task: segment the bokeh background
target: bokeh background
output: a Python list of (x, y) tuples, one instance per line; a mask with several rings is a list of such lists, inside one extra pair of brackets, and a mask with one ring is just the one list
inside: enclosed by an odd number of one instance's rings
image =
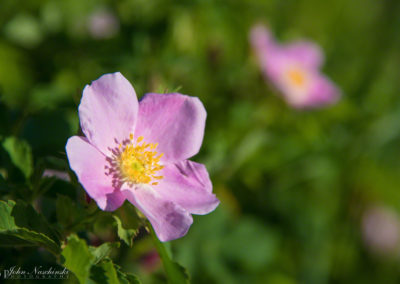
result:
[[(59, 179), (38, 195), (27, 197), (21, 186), (25, 181), (7, 155), (10, 135), (17, 138), (31, 154), (34, 173), (38, 167), (63, 171), (69, 170), (64, 149), (67, 138), (79, 132), (77, 108), (83, 87), (105, 73), (120, 71), (133, 85), (139, 98), (148, 92), (178, 92), (199, 97), (206, 107), (208, 115), (203, 147), (194, 160), (206, 164), (221, 205), (208, 216), (196, 216), (188, 235), (169, 244), (174, 258), (189, 271), (193, 283), (400, 283), (400, 0), (339, 0), (335, 1), (303, 0), (185, 0), (124, 0), (118, 1), (42, 0), (0, 0), (0, 79), (1, 199), (28, 199), (53, 223), (60, 223), (55, 214), (61, 196), (67, 196), (84, 209), (88, 206), (82, 195), (84, 190)], [(324, 49), (326, 58), (323, 70), (341, 89), (343, 96), (336, 105), (316, 110), (301, 111), (291, 109), (264, 80), (248, 40), (250, 27), (259, 21), (267, 23), (282, 43), (304, 38), (314, 41)], [(124, 245), (113, 253), (113, 260), (127, 271), (133, 272), (145, 283), (164, 283), (163, 271), (150, 237), (143, 231), (135, 240), (132, 249)], [(13, 264), (28, 266), (38, 262), (49, 265), (57, 261), (42, 250), (35, 248), (0, 248), (0, 264), (2, 269)], [(94, 232), (80, 229), (79, 235), (93, 245), (116, 238), (113, 229), (105, 229), (99, 224)]]

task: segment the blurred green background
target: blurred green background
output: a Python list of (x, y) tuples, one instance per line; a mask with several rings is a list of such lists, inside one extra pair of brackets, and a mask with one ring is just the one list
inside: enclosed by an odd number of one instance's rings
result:
[[(148, 92), (179, 92), (200, 98), (209, 113), (202, 150), (193, 160), (206, 164), (221, 204), (217, 210), (206, 216), (197, 216), (187, 236), (170, 244), (174, 259), (188, 269), (193, 283), (400, 283), (400, 0), (330, 0), (224, 0), (124, 0), (118, 1), (42, 0), (0, 0), (0, 135), (2, 142), (0, 171), (2, 199), (25, 197), (18, 189), (23, 179), (7, 157), (7, 137), (16, 136), (31, 151), (34, 171), (40, 166), (60, 170), (68, 169), (64, 148), (67, 138), (78, 133), (79, 123), (77, 109), (83, 87), (103, 74), (119, 71), (133, 84), (139, 98)], [(298, 111), (289, 108), (263, 79), (256, 58), (249, 45), (248, 37), (251, 26), (260, 21), (267, 23), (281, 42), (305, 38), (317, 42), (325, 50), (326, 62), (323, 71), (342, 89), (342, 99), (334, 106), (318, 110)], [(114, 252), (113, 260), (127, 271), (135, 272), (144, 283), (164, 283), (162, 268), (149, 237), (143, 232), (129, 249), (125, 245)], [(40, 196), (32, 199), (52, 223), (57, 221), (54, 214), (57, 194), (68, 195), (83, 208), (85, 203), (71, 184), (59, 180)], [(0, 249), (0, 265), (2, 269), (13, 264), (28, 265), (39, 261), (50, 264), (56, 261), (37, 248)], [(93, 244), (116, 238), (110, 230), (95, 234), (82, 230), (79, 235)], [(7, 193), (4, 185), (16, 189)]]

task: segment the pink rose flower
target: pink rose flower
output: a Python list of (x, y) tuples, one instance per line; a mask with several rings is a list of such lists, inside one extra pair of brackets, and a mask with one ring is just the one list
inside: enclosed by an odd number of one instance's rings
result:
[(379, 206), (375, 205), (364, 212), (362, 218), (362, 234), (365, 244), (374, 252), (386, 254), (397, 254), (400, 247), (400, 221), (396, 212), (387, 207)]
[(340, 93), (332, 81), (322, 74), (320, 70), (324, 58), (321, 49), (315, 43), (304, 41), (298, 41), (285, 45), (281, 45), (276, 42), (267, 28), (260, 25), (255, 25), (251, 31), (250, 40), (253, 48), (259, 60), (262, 71), (267, 79), (280, 91), (289, 105), (296, 108), (305, 108), (320, 107), (324, 105), (333, 104), (338, 100)]
[(135, 91), (127, 79), (118, 73), (104, 75), (84, 88), (78, 111), (82, 130), (86, 137), (74, 136), (67, 141), (66, 150), (70, 166), (89, 196), (96, 201), (101, 210), (113, 211), (121, 206), (126, 199), (134, 205), (148, 218), (161, 241), (167, 241), (185, 236), (193, 220), (191, 214), (206, 214), (214, 210), (220, 202), (212, 192), (212, 185), (207, 171), (204, 165), (187, 160), (198, 152), (202, 143), (205, 125), (206, 111), (199, 99), (176, 93), (170, 94), (147, 93), (139, 103)]
[(91, 36), (96, 39), (107, 39), (111, 38), (117, 34), (119, 30), (119, 22), (117, 17), (110, 11), (105, 9), (101, 9), (94, 12), (89, 16), (88, 23), (88, 29)]

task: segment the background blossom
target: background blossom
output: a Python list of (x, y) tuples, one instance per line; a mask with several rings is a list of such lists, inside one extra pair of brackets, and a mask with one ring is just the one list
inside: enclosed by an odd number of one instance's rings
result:
[(305, 41), (299, 41), (283, 45), (278, 44), (272, 36), (271, 33), (265, 26), (257, 25), (252, 28), (251, 33), (251, 42), (259, 60), (261, 68), (267, 79), (273, 83), (275, 87), (279, 90), (290, 105), (297, 108), (318, 107), (328, 104), (334, 103), (338, 100), (339, 92), (336, 86), (325, 76), (320, 73), (320, 69), (323, 62), (323, 57), (321, 48), (313, 43)]

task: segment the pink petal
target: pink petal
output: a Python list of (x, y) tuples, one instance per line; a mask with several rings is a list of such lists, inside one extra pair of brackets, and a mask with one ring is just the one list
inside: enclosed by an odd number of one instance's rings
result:
[(276, 43), (269, 30), (266, 26), (260, 24), (256, 24), (258, 25), (253, 26), (250, 32), (250, 41), (252, 46), (260, 57), (263, 57), (268, 51), (269, 47), (273, 47), (277, 44)]
[(218, 206), (219, 201), (213, 193), (212, 195), (212, 185), (207, 171), (204, 165), (187, 160), (168, 165), (159, 173), (164, 177), (154, 188), (162, 197), (179, 205), (192, 214), (206, 214), (214, 210)]
[(315, 107), (336, 103), (340, 97), (340, 92), (332, 81), (323, 75), (321, 74), (316, 74), (313, 80), (310, 92), (309, 99), (305, 102), (304, 106), (310, 106)]
[(98, 203), (99, 208), (105, 211), (113, 211), (117, 209), (123, 204), (126, 199), (125, 195), (119, 190), (121, 189), (115, 189), (113, 192), (102, 197), (98, 198), (98, 200), (96, 200), (97, 205)]
[(276, 59), (278, 59), (278, 64), (282, 56), (278, 53), (282, 49), (279, 45), (275, 40), (267, 27), (258, 23), (257, 25), (253, 26), (250, 33), (250, 41), (253, 48), (258, 58), (259, 64), (262, 70), (266, 76), (271, 76), (275, 77), (279, 71), (279, 65), (277, 71), (275, 67), (277, 66), (275, 63)]
[(283, 50), (282, 47), (277, 47), (270, 50), (262, 67), (267, 79), (277, 86), (277, 87), (281, 89), (280, 82), (282, 79), (283, 74), (289, 65), (291, 65), (293, 61), (291, 59)]
[(266, 56), (265, 62), (263, 67), (268, 79), (272, 81), (275, 85), (280, 85), (279, 81), (281, 80), (283, 73), (287, 70), (288, 66), (295, 65), (300, 67), (305, 70), (308, 70), (308, 72), (316, 72), (323, 61), (323, 57), (321, 49), (316, 45), (312, 43), (308, 42), (300, 42), (296, 43), (283, 46), (275, 45), (275, 47), (270, 49)]
[(143, 136), (146, 143), (159, 143), (156, 151), (164, 154), (162, 162), (173, 162), (187, 159), (196, 154), (199, 150), (202, 143), (204, 132), (206, 116), (205, 108), (198, 98), (188, 96), (176, 93), (170, 94), (159, 94), (149, 93), (140, 101), (137, 127), (135, 131), (135, 137)]
[(286, 87), (281, 87), (286, 100), (292, 107), (301, 109), (310, 108), (317, 108), (336, 103), (340, 96), (340, 91), (336, 88), (335, 84), (322, 74), (315, 72), (310, 73), (310, 81), (309, 86), (301, 94), (299, 93), (295, 94), (290, 92)]
[(306, 68), (317, 69), (322, 65), (324, 58), (321, 48), (317, 45), (311, 42), (304, 41), (300, 41), (289, 44), (285, 46), (285, 52), (290, 58)]
[(115, 138), (119, 143), (128, 138), (130, 133), (134, 131), (138, 109), (138, 103), (135, 91), (132, 86), (122, 74), (118, 72), (117, 73), (107, 74), (102, 76), (85, 87), (79, 108), (79, 114), (81, 126), (83, 132), (90, 142), (93, 145), (106, 155), (110, 153), (108, 148), (116, 146)]
[(142, 212), (148, 219), (151, 223), (159, 239), (164, 242), (179, 238), (185, 235), (193, 222), (193, 220), (189, 212), (184, 209), (180, 206), (170, 201), (163, 198), (157, 191), (146, 185), (142, 185), (134, 188), (123, 190), (123, 192), (128, 200)]
[(116, 209), (121, 206), (125, 198), (118, 189), (113, 188), (111, 178), (105, 174), (105, 167), (107, 164), (106, 158), (103, 154), (90, 144), (86, 138), (77, 136), (72, 136), (67, 142), (66, 149), (67, 155), (71, 169), (75, 172), (80, 182), (90, 197), (95, 200), (99, 207), (103, 210), (111, 211)]

